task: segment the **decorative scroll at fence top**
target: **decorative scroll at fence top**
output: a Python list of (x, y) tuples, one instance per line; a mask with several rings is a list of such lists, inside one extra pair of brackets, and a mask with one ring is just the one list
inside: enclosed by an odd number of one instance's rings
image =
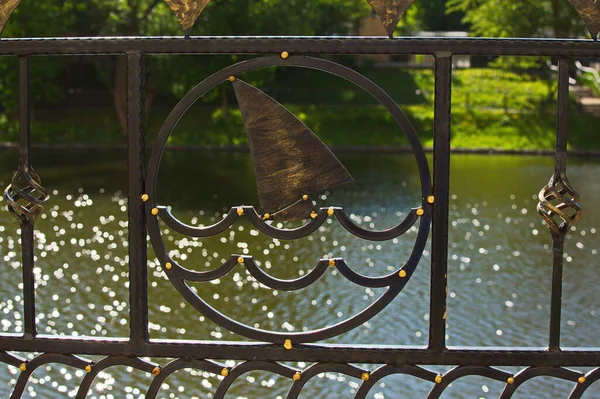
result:
[[(578, 195), (567, 179), (567, 127), (570, 59), (574, 57), (600, 57), (600, 43), (595, 41), (600, 28), (600, 0), (570, 0), (585, 22), (594, 40), (431, 38), (399, 38), (189, 37), (192, 27), (210, 1), (167, 0), (187, 37), (0, 39), (0, 56), (19, 56), (20, 124), (20, 160), (16, 174), (4, 194), (10, 212), (18, 218), (21, 235), (24, 335), (0, 335), (0, 362), (19, 370), (10, 398), (20, 398), (33, 372), (46, 364), (59, 363), (85, 371), (75, 398), (84, 399), (100, 371), (123, 364), (152, 375), (145, 398), (156, 398), (165, 379), (182, 368), (194, 368), (221, 377), (213, 398), (223, 398), (234, 381), (249, 371), (262, 370), (290, 379), (288, 398), (297, 398), (308, 380), (329, 370), (359, 379), (354, 398), (365, 398), (379, 380), (396, 373), (412, 376), (432, 383), (428, 398), (438, 398), (453, 381), (468, 375), (482, 376), (503, 383), (502, 399), (510, 398), (523, 383), (538, 376), (549, 376), (573, 383), (570, 399), (579, 399), (600, 376), (600, 350), (561, 348), (560, 329), (564, 243), (569, 227), (582, 216)], [(452, 56), (457, 54), (559, 57), (555, 168), (549, 183), (539, 194), (538, 210), (552, 235), (552, 287), (548, 348), (446, 348), (450, 150)], [(30, 56), (59, 55), (111, 55), (125, 58), (127, 66), (128, 191), (129, 337), (97, 339), (38, 336), (36, 328), (34, 261), (34, 225), (48, 196), (30, 160)], [(342, 78), (370, 95), (391, 117), (410, 145), (420, 184), (416, 202), (405, 209), (404, 217), (388, 230), (373, 230), (357, 225), (341, 206), (316, 207), (311, 198), (331, 187), (352, 182), (353, 178), (328, 148), (302, 121), (274, 99), (242, 80), (242, 74), (274, 67), (311, 69)], [(204, 94), (220, 85), (233, 85), (249, 138), (257, 180), (260, 212), (253, 205), (234, 204), (222, 219), (209, 226), (188, 225), (177, 219), (167, 204), (160, 202), (158, 178), (163, 153), (176, 124)], [(317, 232), (328, 220), (357, 238), (370, 241), (392, 241), (412, 229), (416, 232), (410, 253), (381, 276), (364, 276), (341, 257), (316, 259), (311, 271), (295, 279), (277, 279), (249, 255), (234, 253), (203, 273), (184, 266), (166, 250), (163, 225), (187, 238), (202, 239), (221, 234), (244, 219), (261, 233), (278, 240), (295, 240)], [(209, 284), (242, 267), (264, 288), (276, 291), (299, 291), (319, 281), (328, 269), (362, 289), (380, 288), (382, 293), (369, 306), (339, 322), (324, 323), (318, 328), (299, 332), (264, 330), (227, 316), (211, 305), (195, 285)], [(433, 171), (429, 165), (418, 132), (396, 102), (380, 87), (355, 70), (316, 55), (345, 54), (416, 54), (435, 56), (435, 105)], [(203, 80), (180, 100), (165, 120), (153, 143), (150, 159), (146, 162), (144, 111), (146, 54), (260, 54), (257, 58), (230, 65)], [(430, 238), (431, 244), (429, 326), (427, 347), (363, 345), (332, 345), (321, 341), (344, 334), (367, 322), (397, 300), (418, 266)], [(163, 271), (179, 294), (205, 318), (249, 341), (225, 342), (150, 339), (148, 315), (147, 234)], [(390, 37), (412, 0), (367, 0), (380, 17)], [(5, 25), (18, 0), (0, 2), (0, 29)], [(277, 220), (303, 220), (303, 224), (293, 229), (276, 225)], [(432, 372), (427, 366), (455, 366), (445, 373)], [(504, 366), (525, 366), (518, 374), (499, 369)], [(595, 368), (586, 374), (566, 368), (578, 366)], [(28, 361), (18, 353), (42, 353)], [(291, 368), (290, 362), (309, 362), (305, 367)], [(240, 361), (233, 367), (216, 360)], [(218, 8), (219, 0), (209, 6)], [(91, 356), (103, 357), (93, 362)]]

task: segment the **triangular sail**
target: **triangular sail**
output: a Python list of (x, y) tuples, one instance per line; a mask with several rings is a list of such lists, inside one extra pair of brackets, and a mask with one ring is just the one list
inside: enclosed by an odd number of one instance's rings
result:
[(367, 0), (379, 17), (390, 37), (392, 36), (395, 29), (403, 15), (415, 0)]
[[(254, 164), (260, 206), (264, 212), (274, 213), (300, 200), (304, 194), (318, 193), (335, 186), (353, 182), (353, 179), (342, 164), (322, 141), (302, 122), (281, 104), (263, 92), (245, 82), (238, 79), (231, 79), (242, 115)], [(301, 219), (292, 215), (298, 212), (292, 212), (286, 220)], [(310, 209), (305, 205), (299, 209)], [(309, 213), (302, 218), (308, 218)]]

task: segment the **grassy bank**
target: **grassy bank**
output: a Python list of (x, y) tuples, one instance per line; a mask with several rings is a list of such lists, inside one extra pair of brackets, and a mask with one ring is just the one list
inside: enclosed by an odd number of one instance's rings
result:
[[(553, 148), (555, 140), (555, 97), (553, 81), (492, 69), (456, 70), (453, 77), (452, 110), (452, 145), (456, 148), (545, 149)], [(361, 146), (406, 145), (406, 139), (389, 114), (363, 91), (344, 81), (318, 72), (295, 74), (293, 80), (287, 74), (279, 74), (272, 88), (264, 88), (267, 92), (285, 104), (329, 145), (344, 146)], [(92, 143), (105, 144), (122, 143), (126, 140), (119, 130), (113, 108), (96, 109), (34, 110), (33, 126), (34, 141), (46, 143)], [(433, 126), (434, 77), (430, 70), (389, 70), (364, 71), (366, 75), (386, 90), (402, 108), (413, 124), (425, 146), (432, 146)], [(240, 113), (236, 108), (229, 108), (227, 119), (214, 105), (196, 104), (183, 116), (170, 140), (172, 144), (217, 145), (244, 144), (246, 140)], [(578, 106), (572, 101), (569, 122), (571, 148), (588, 149), (600, 149), (600, 118), (578, 112)], [(152, 142), (172, 107), (152, 107), (148, 122), (148, 141)], [(236, 99), (231, 95), (230, 102), (234, 104)], [(16, 139), (15, 132), (8, 139)]]

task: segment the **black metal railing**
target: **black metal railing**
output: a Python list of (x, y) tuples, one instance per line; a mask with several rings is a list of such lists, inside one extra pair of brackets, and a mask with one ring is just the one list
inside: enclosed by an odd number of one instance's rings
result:
[[(407, 374), (432, 382), (429, 398), (438, 398), (449, 384), (462, 376), (479, 375), (506, 383), (500, 398), (509, 398), (523, 382), (538, 376), (549, 376), (573, 382), (572, 399), (579, 398), (600, 376), (600, 349), (573, 349), (561, 347), (560, 328), (563, 246), (568, 229), (581, 215), (576, 191), (570, 185), (566, 174), (569, 59), (575, 57), (600, 57), (600, 43), (586, 40), (433, 38), (297, 37), (144, 37), (96, 38), (1, 39), (0, 55), (19, 57), (20, 119), (20, 154), (18, 170), (4, 194), (10, 211), (16, 216), (22, 231), (24, 330), (22, 335), (0, 335), (0, 362), (21, 368), (11, 398), (20, 398), (32, 372), (48, 363), (63, 363), (86, 371), (76, 397), (84, 398), (98, 373), (109, 366), (125, 365), (154, 374), (145, 398), (156, 398), (163, 380), (181, 368), (195, 368), (224, 376), (212, 397), (223, 398), (234, 380), (250, 370), (267, 370), (292, 380), (288, 398), (296, 398), (308, 380), (321, 372), (334, 371), (363, 380), (354, 398), (364, 398), (377, 381), (390, 374)], [(368, 231), (355, 225), (340, 207), (322, 208), (304, 226), (294, 230), (277, 229), (251, 206), (235, 207), (216, 225), (201, 228), (185, 225), (171, 215), (166, 205), (157, 203), (157, 174), (167, 139), (180, 117), (204, 92), (238, 73), (271, 66), (285, 66), (316, 69), (341, 77), (359, 86), (386, 107), (408, 138), (419, 170), (422, 201), (394, 228), (381, 232)], [(448, 348), (446, 344), (446, 304), (447, 296), (451, 95), (452, 56), (457, 54), (483, 55), (548, 56), (559, 57), (556, 160), (549, 184), (541, 191), (538, 209), (551, 231), (553, 255), (551, 314), (547, 348)], [(29, 58), (35, 55), (116, 55), (127, 58), (128, 148), (128, 193), (130, 338), (92, 339), (38, 335), (36, 331), (34, 278), (34, 225), (48, 195), (32, 166), (29, 149), (30, 137)], [(313, 232), (328, 218), (335, 218), (351, 233), (368, 240), (389, 240), (418, 223), (418, 232), (412, 253), (401, 267), (385, 277), (373, 278), (357, 274), (342, 258), (322, 259), (308, 275), (296, 280), (277, 280), (258, 267), (251, 257), (233, 254), (224, 264), (207, 273), (191, 272), (172, 260), (165, 249), (158, 223), (159, 218), (176, 232), (193, 237), (207, 237), (224, 231), (241, 218), (247, 218), (263, 234), (284, 239), (297, 239)], [(269, 332), (245, 325), (222, 315), (189, 288), (186, 281), (210, 281), (226, 274), (240, 264), (264, 285), (281, 290), (299, 290), (317, 280), (327, 267), (335, 267), (345, 278), (364, 287), (387, 287), (385, 292), (373, 305), (342, 323), (318, 330), (299, 333)], [(432, 177), (420, 141), (408, 119), (384, 91), (357, 72), (314, 56), (330, 54), (422, 54), (435, 56), (435, 115)], [(431, 277), (429, 339), (427, 347), (327, 344), (318, 342), (346, 332), (372, 318), (396, 298), (415, 270), (429, 238), (431, 224)], [(264, 56), (233, 65), (213, 74), (186, 95), (165, 120), (149, 158), (146, 162), (144, 103), (146, 54), (255, 54)], [(152, 245), (166, 274), (182, 296), (208, 319), (252, 341), (234, 342), (158, 340), (149, 338), (146, 234), (150, 235)], [(315, 363), (302, 371), (281, 363), (290, 361)], [(434, 365), (457, 366), (443, 375), (425, 368)], [(42, 352), (30, 362), (12, 352)], [(146, 361), (144, 357), (176, 359), (162, 365)], [(513, 374), (497, 368), (505, 366), (524, 366), (524, 370)], [(566, 368), (576, 366), (597, 367), (586, 374)], [(363, 369), (352, 364), (384, 364), (375, 370)], [(236, 360), (242, 363), (232, 368), (215, 360)], [(83, 357), (101, 354), (104, 359), (94, 362)]]

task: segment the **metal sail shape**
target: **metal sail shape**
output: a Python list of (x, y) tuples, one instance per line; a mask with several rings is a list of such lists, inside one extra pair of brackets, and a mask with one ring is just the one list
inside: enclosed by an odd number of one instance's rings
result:
[(395, 29), (403, 15), (415, 0), (367, 0), (379, 17), (385, 28), (389, 36), (392, 37)]
[(0, 0), (0, 36), (3, 31), (6, 24), (11, 15), (20, 2), (20, 0)]
[(279, 220), (295, 220), (309, 218), (312, 202), (304, 195), (315, 194), (335, 186), (355, 181), (346, 169), (330, 150), (306, 125), (281, 104), (260, 90), (239, 79), (231, 79), (244, 122), (255, 171), (260, 206), (263, 211), (272, 214)]
[(571, 4), (576, 10), (586, 25), (590, 33), (593, 40), (597, 40), (598, 35), (600, 32), (600, 0), (568, 0)]
[(183, 29), (186, 36), (189, 36), (192, 28), (197, 19), (204, 9), (210, 2), (212, 0), (164, 0), (176, 16)]

